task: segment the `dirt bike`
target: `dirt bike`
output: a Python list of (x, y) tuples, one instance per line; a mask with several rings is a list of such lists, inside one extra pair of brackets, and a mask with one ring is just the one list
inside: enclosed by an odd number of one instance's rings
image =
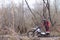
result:
[(40, 27), (36, 27), (38, 28), (32, 28), (32, 30), (28, 31), (27, 34), (28, 37), (32, 37), (36, 36), (41, 37), (45, 37), (50, 36), (50, 34), (45, 32), (42, 32)]

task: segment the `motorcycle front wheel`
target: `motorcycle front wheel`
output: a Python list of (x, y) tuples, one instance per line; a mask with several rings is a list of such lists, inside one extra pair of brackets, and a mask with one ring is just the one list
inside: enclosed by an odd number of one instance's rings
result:
[(34, 37), (34, 32), (33, 31), (29, 31), (28, 33), (27, 31), (27, 36), (30, 37)]

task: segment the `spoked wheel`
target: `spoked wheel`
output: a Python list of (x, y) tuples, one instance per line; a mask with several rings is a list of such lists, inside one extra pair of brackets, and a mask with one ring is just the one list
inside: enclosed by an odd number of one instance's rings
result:
[(34, 37), (34, 32), (33, 31), (29, 31), (27, 34), (28, 37)]

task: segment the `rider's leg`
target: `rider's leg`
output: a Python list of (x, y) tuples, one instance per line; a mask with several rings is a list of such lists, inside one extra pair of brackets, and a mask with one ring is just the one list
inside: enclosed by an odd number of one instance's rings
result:
[(50, 31), (48, 26), (45, 26), (46, 31), (46, 35), (50, 35)]

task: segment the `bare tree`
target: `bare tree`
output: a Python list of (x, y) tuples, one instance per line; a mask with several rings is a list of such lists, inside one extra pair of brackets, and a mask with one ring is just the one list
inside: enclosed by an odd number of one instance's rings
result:
[[(52, 26), (53, 26), (53, 22), (51, 17), (50, 8), (50, 2), (49, 4), (50, 0), (46, 0), (47, 2), (46, 4), (45, 0), (43, 0), (43, 14), (44, 18), (48, 19), (49, 18), (50, 21)], [(48, 13), (49, 17), (48, 18), (46, 12), (48, 9)]]
[(36, 17), (35, 15), (29, 6), (28, 2), (25, 0), (26, 3), (30, 11), (34, 17), (36, 21), (36, 24), (38, 24), (38, 20), (37, 22)]
[(43, 17), (46, 18), (47, 18), (46, 13), (46, 5), (47, 5), (45, 1), (46, 0), (43, 0)]

